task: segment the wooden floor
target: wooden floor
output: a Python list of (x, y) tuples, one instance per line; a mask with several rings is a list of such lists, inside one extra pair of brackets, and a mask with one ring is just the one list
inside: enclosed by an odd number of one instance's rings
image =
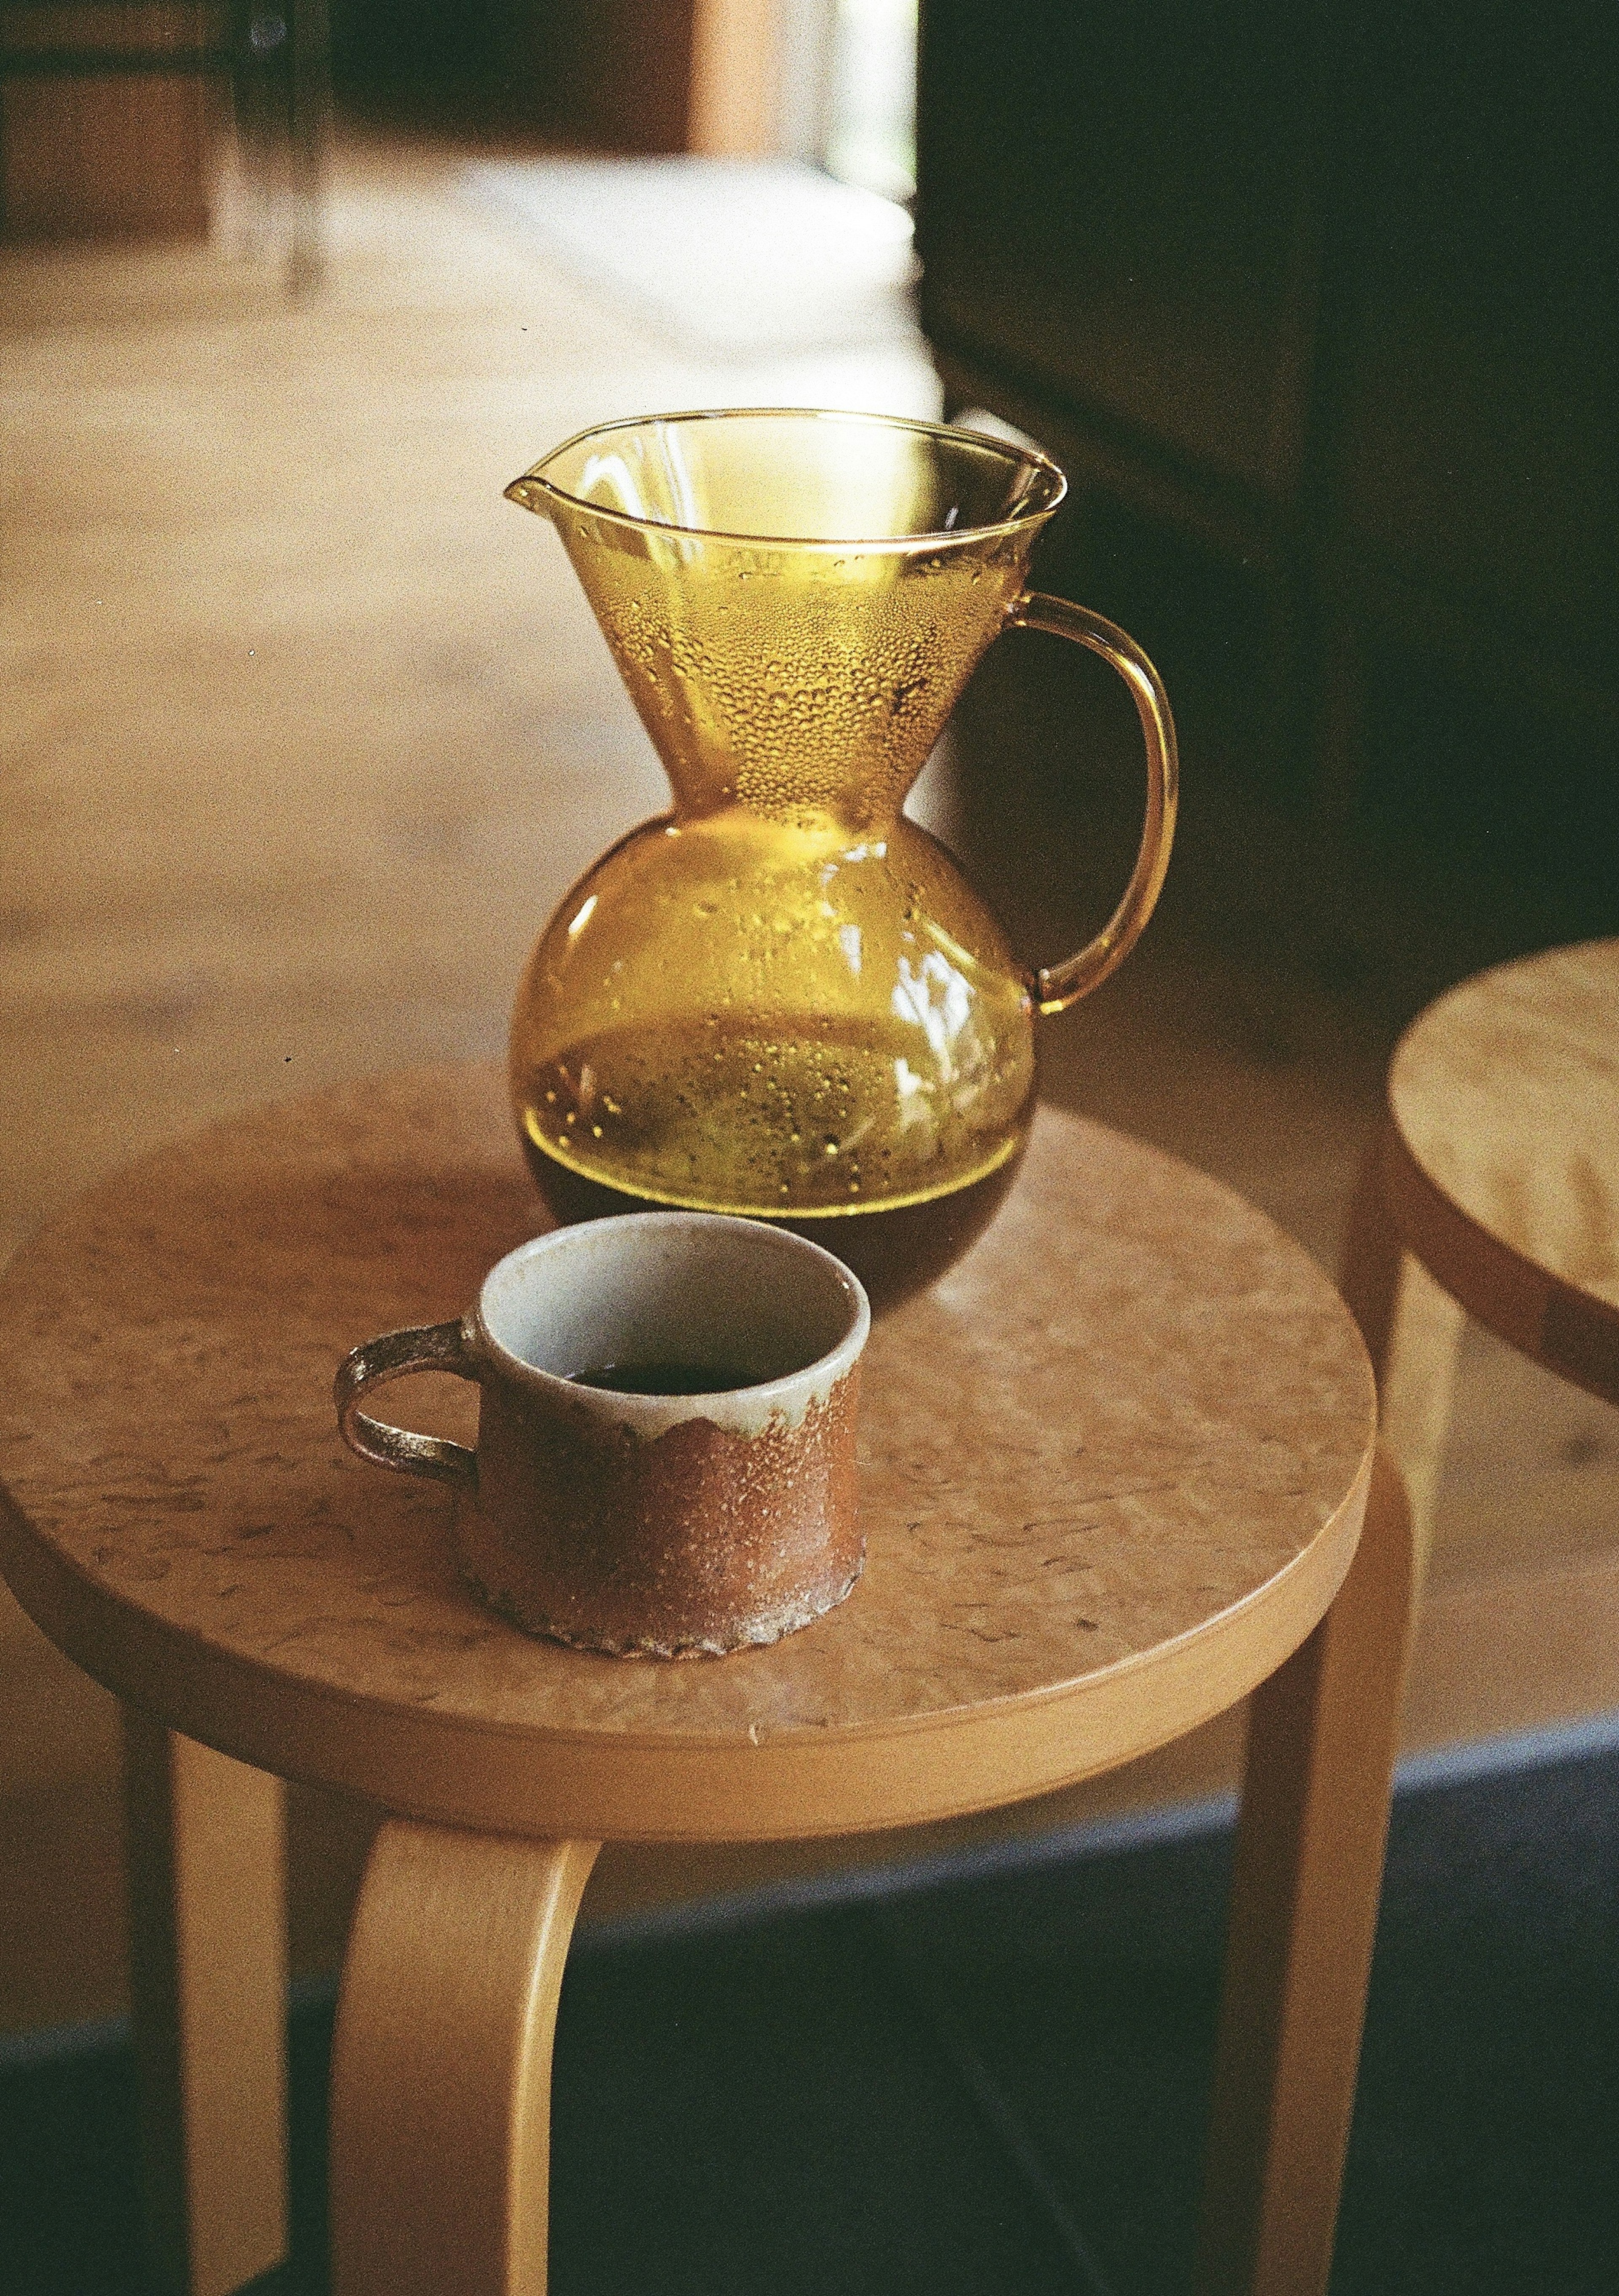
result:
[[(459, 193), (449, 159), (376, 148), (345, 154), (329, 201), (330, 278), (316, 295), (289, 305), (272, 275), (201, 249), (0, 257), (4, 718), (0, 783), (0, 1251), (96, 1175), (163, 1137), (259, 1099), (416, 1059), (497, 1054), (521, 958), (567, 882), (610, 838), (662, 802), (662, 782), (553, 537), (499, 498), (502, 483), (569, 431), (608, 414), (711, 403), (841, 403), (925, 414), (937, 391), (918, 348), (727, 360), (657, 329), (559, 266), (535, 238)], [(1188, 1155), (1239, 1186), (1329, 1260), (1391, 1039), (1388, 999), (1322, 984), (1290, 951), (1263, 953), (1209, 928), (1219, 890), (1192, 865), (1137, 959), (1048, 1044), (1047, 1091)], [(1480, 1340), (1470, 1343), (1409, 1733), (1424, 1743), (1619, 1704), (1609, 1651), (1619, 1618), (1619, 1439), (1613, 1419)], [(56, 1656), (6, 1598), (0, 1607), (0, 2030), (102, 2013), (123, 1996), (112, 1704)], [(306, 1970), (331, 1962), (365, 1828), (349, 1812), (300, 1797), (293, 1957)], [(627, 1850), (603, 1859), (590, 1900), (597, 1912), (759, 1874), (758, 1852), (681, 1860)], [(1063, 1804), (1061, 1816), (1205, 1788), (1230, 1775), (1239, 1734), (1230, 1726)], [(924, 808), (972, 848), (982, 824), (946, 757), (931, 768)], [(1055, 832), (1025, 842), (1063, 860), (1073, 841)], [(1049, 1824), (1046, 1807), (1002, 1823)]]

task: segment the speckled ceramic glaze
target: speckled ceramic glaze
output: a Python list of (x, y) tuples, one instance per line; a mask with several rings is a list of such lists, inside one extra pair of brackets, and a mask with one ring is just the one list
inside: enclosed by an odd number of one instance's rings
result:
[[(335, 1394), (343, 1437), (363, 1458), (456, 1485), (457, 1544), (465, 1572), (496, 1608), (529, 1630), (600, 1652), (670, 1657), (713, 1653), (773, 1642), (830, 1609), (850, 1593), (865, 1557), (857, 1516), (855, 1437), (859, 1358), (870, 1324), (865, 1292), (840, 1261), (807, 1240), (744, 1219), (673, 1211), (604, 1219), (556, 1231), (521, 1246), (489, 1271), (473, 1309), (459, 1322), (390, 1334), (355, 1350), (339, 1372)], [(387, 1426), (357, 1409), (366, 1386), (429, 1367), (475, 1379), (481, 1392), (478, 1449)], [(756, 1375), (748, 1386), (695, 1395), (628, 1394), (578, 1384), (570, 1374), (604, 1364), (742, 1364)]]

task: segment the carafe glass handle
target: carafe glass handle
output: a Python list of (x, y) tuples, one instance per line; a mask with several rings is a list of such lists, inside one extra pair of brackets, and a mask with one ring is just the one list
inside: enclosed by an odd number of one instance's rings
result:
[(1129, 952), (1150, 917), (1163, 884), (1171, 849), (1178, 803), (1178, 758), (1172, 716), (1163, 683), (1149, 659), (1126, 633), (1095, 613), (1056, 596), (1029, 592), (1008, 609), (1007, 623), (1072, 639), (1104, 658), (1127, 683), (1139, 715), (1146, 748), (1147, 800), (1143, 836), (1131, 879), (1111, 920), (1093, 939), (1067, 961), (1031, 974), (1028, 983), (1040, 1014), (1064, 1011), (1108, 976)]

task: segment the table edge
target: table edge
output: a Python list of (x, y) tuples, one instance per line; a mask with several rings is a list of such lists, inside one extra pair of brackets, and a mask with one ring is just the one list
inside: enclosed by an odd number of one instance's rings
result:
[(1533, 1360), (1604, 1401), (1619, 1405), (1619, 1308), (1569, 1282), (1490, 1230), (1452, 1196), (1421, 1163), (1401, 1128), (1390, 1095), (1377, 1171), (1383, 1197), (1401, 1243), (1468, 1315)]
[(1348, 1492), (1304, 1548), (1262, 1586), (1168, 1642), (1063, 1685), (875, 1725), (800, 1728), (724, 1742), (668, 1734), (551, 1730), (440, 1713), (427, 1703), (383, 1702), (330, 1685), (290, 1681), (266, 1664), (223, 1651), (137, 1608), (74, 1564), (43, 1537), (0, 1484), (0, 1564), (24, 1611), (62, 1651), (116, 1695), (177, 1731), (252, 1766), (441, 1824), (547, 1838), (700, 1841), (788, 1839), (875, 1830), (966, 1814), (1055, 1791), (1152, 1751), (1234, 1704), (1283, 1663), (1322, 1620), (1346, 1574), (1360, 1534), (1376, 1443), (1368, 1428), (1366, 1451)]

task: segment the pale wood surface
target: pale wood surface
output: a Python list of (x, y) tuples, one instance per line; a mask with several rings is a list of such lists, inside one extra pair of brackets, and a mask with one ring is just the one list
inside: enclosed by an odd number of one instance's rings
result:
[(157, 2296), (226, 2296), (281, 2259), (287, 2240), (284, 1808), (281, 1782), (183, 1738), (136, 1712), (126, 1715), (126, 1787), (129, 1824), (130, 1951), (151, 2273)]
[(1376, 1925), (1416, 1587), (1410, 1520), (1398, 1472), (1379, 1455), (1360, 1545), (1337, 1601), (1305, 1644), (1256, 1693), (1253, 1702), (1214, 2083), (1196, 2285), (1201, 2296), (1322, 2296), (1327, 2285)]
[(542, 2296), (546, 2283), (552, 2044), (563, 1966), (580, 1898), (596, 1851), (594, 1843), (513, 1841), (389, 1820), (379, 1833), (369, 1861), (344, 1969), (333, 2055), (331, 2146), (333, 2296)]
[(489, 1261), (544, 1220), (517, 1158), (497, 1075), (473, 1067), (398, 1076), (257, 1113), (158, 1155), (93, 1194), (20, 1254), (4, 1282), (0, 1462), (7, 1489), (6, 1570), (27, 1608), (89, 1671), (185, 1732), (261, 1764), (442, 1821), (554, 1834), (739, 1838), (876, 1826), (989, 1805), (1110, 1767), (1208, 1718), (1262, 1678), (1311, 1629), (1341, 1579), (1357, 1534), (1374, 1425), (1370, 1372), (1351, 1320), (1315, 1264), (1247, 1205), (1174, 1160), (1071, 1117), (1045, 1115), (1015, 1196), (979, 1251), (873, 1336), (864, 1385), (862, 1496), (870, 1560), (856, 1596), (810, 1632), (715, 1664), (618, 1664), (529, 1638), (481, 1611), (454, 1575), (447, 1497), (353, 1462), (331, 1425), (331, 1369), (357, 1338), (456, 1311)]
[(1619, 940), (1555, 950), (1480, 974), (1438, 1000), (1406, 1032), (1394, 1054), (1388, 1081), (1389, 1125), (1381, 1166), (1384, 1195), (1402, 1242), (1469, 1313), (1541, 1362), (1608, 1401), (1619, 1401)]

